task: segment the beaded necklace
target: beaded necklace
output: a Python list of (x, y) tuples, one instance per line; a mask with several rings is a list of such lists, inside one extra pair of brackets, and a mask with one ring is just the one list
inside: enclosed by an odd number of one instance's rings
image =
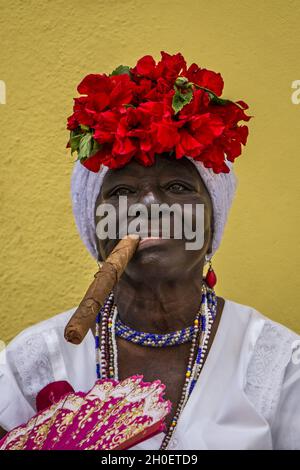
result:
[(191, 341), (195, 330), (195, 325), (171, 333), (165, 334), (153, 334), (141, 332), (135, 330), (129, 327), (123, 323), (120, 319), (116, 318), (115, 329), (116, 335), (131, 342), (144, 346), (161, 347), (170, 346), (187, 343)]
[[(194, 321), (193, 326), (182, 330), (164, 335), (160, 335), (148, 333), (138, 332), (127, 327), (121, 322), (117, 320), (118, 312), (117, 307), (114, 303), (114, 299), (113, 292), (110, 293), (105, 303), (97, 315), (95, 340), (96, 348), (96, 370), (97, 378), (113, 378), (118, 381), (118, 365), (116, 336), (120, 336), (128, 341), (144, 346), (157, 347), (164, 347), (173, 346), (176, 344), (182, 344), (182, 339), (185, 338), (185, 342), (189, 341), (192, 343), (187, 366), (184, 383), (180, 400), (171, 424), (164, 438), (160, 448), (162, 450), (166, 449), (171, 439), (182, 411), (190, 396), (202, 369), (213, 322), (216, 315), (217, 304), (215, 292), (203, 282), (201, 304)], [(102, 318), (101, 333), (101, 341), (100, 338), (100, 321)], [(194, 361), (196, 349), (197, 353)]]

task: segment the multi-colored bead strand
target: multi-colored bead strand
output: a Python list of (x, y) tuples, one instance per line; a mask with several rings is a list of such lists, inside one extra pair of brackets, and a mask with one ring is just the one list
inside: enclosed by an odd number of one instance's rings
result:
[[(96, 372), (97, 378), (108, 378), (108, 371), (109, 355), (110, 353), (108, 345), (108, 320), (110, 311), (113, 304), (113, 292), (111, 292), (102, 308), (100, 310), (97, 316), (96, 321), (95, 341), (96, 347)], [(102, 319), (101, 330), (101, 337), (100, 334), (100, 322)]]
[(164, 334), (160, 334), (148, 333), (137, 331), (129, 327), (122, 323), (120, 319), (117, 319), (115, 327), (116, 335), (133, 343), (144, 346), (161, 347), (172, 346), (186, 343), (191, 341), (194, 333), (195, 327), (194, 325), (187, 328), (170, 333)]

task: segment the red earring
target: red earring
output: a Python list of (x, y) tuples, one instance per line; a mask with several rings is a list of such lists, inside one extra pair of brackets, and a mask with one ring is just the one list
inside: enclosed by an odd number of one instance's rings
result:
[[(210, 259), (208, 260), (209, 264), (209, 268), (206, 275), (204, 280), (209, 288), (213, 288), (216, 285), (217, 279), (216, 275), (212, 267), (212, 264)], [(207, 260), (207, 255), (206, 258)]]

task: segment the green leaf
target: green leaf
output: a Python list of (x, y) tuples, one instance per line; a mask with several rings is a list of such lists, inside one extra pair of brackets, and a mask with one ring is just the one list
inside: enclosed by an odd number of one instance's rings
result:
[(98, 143), (95, 139), (92, 139), (92, 147), (91, 156), (97, 153), (102, 147), (102, 145)]
[(81, 137), (85, 134), (79, 134), (73, 131), (71, 131), (70, 142), (71, 150), (71, 154), (73, 154), (75, 150), (76, 151), (77, 151), (79, 147)]
[(110, 75), (110, 76), (117, 75), (126, 74), (130, 75), (130, 68), (129, 66), (119, 65)]
[(180, 89), (178, 89), (175, 84), (175, 87), (174, 87), (176, 91), (173, 97), (172, 103), (172, 107), (176, 115), (185, 105), (186, 105), (190, 103), (193, 97), (193, 90), (191, 89), (186, 92), (187, 93), (182, 93)]
[(230, 101), (231, 100), (219, 98), (219, 97), (215, 95), (211, 95), (210, 93), (211, 101), (212, 103), (218, 105), (225, 105), (229, 103)]
[(89, 131), (89, 126), (85, 126), (87, 125), (80, 124), (81, 129), (84, 131)]
[(87, 158), (90, 156), (92, 149), (92, 134), (90, 133), (86, 133), (81, 137), (78, 150), (78, 157), (81, 161), (83, 158)]

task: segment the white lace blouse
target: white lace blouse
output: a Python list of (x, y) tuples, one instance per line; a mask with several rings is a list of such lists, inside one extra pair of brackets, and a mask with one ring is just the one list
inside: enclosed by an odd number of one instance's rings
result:
[[(253, 308), (226, 299), (223, 312), (215, 338), (200, 376), (182, 412), (168, 448), (181, 450), (198, 449), (300, 449), (300, 336), (283, 326), (266, 318)], [(75, 390), (87, 392), (96, 381), (94, 340), (91, 330), (81, 345), (76, 346), (66, 342), (63, 335), (65, 325), (75, 309), (74, 308), (26, 329), (15, 338), (0, 355), (0, 426), (8, 430), (25, 422), (35, 414), (35, 396), (49, 382), (57, 380), (67, 380)], [(158, 449), (165, 434), (161, 433), (131, 448), (133, 449)]]

